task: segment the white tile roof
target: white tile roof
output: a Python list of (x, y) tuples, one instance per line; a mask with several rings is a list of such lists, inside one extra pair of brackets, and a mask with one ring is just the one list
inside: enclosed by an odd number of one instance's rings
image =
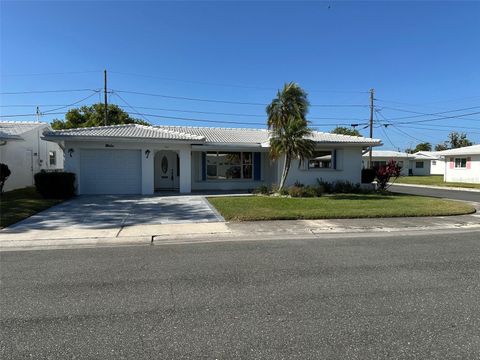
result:
[[(135, 124), (129, 124), (127, 125), (116, 125), (103, 127), (78, 128), (74, 129), (50, 131), (43, 133), (46, 138), (54, 139), (81, 138), (85, 139), (106, 138), (146, 139), (191, 141), (209, 144), (239, 144), (264, 146), (268, 146), (270, 133), (267, 129), (244, 128), (193, 127), (187, 126), (147, 126)], [(313, 132), (312, 139), (318, 143), (350, 143), (362, 145), (381, 145), (381, 140), (368, 138), (317, 132)]]
[(22, 139), (21, 135), (29, 131), (39, 127), (47, 127), (48, 124), (41, 122), (28, 122), (8, 121), (0, 122), (0, 139)]
[(454, 149), (451, 149), (437, 152), (437, 154), (441, 156), (458, 155), (479, 155), (480, 153), (480, 144), (476, 145)]
[(44, 133), (44, 137), (52, 139), (57, 138), (89, 138), (93, 139), (98, 138), (113, 138), (136, 139), (167, 140), (173, 140), (203, 142), (204, 138), (193, 134), (184, 133), (180, 131), (175, 131), (137, 124), (127, 124), (123, 125), (118, 125), (95, 127), (79, 128), (62, 130), (48, 131)]
[[(414, 158), (413, 154), (408, 154), (404, 152), (393, 151), (385, 150), (373, 150), (372, 153), (372, 157), (385, 158)], [(362, 156), (368, 158), (369, 156), (369, 152), (366, 153)]]
[(425, 151), (421, 151), (413, 154), (415, 157), (415, 159), (422, 160), (435, 160), (440, 158), (437, 154), (437, 152)]
[(269, 140), (269, 133), (266, 129), (243, 128), (230, 128), (208, 127), (172, 126), (155, 126), (156, 128), (182, 132), (204, 137), (207, 144), (208, 143), (251, 144), (261, 144)]
[[(223, 144), (267, 144), (270, 137), (270, 133), (267, 129), (244, 128), (230, 128), (208, 127), (173, 126), (156, 126), (154, 127), (165, 129), (203, 136), (206, 143)], [(311, 139), (319, 143), (347, 143), (370, 144), (379, 145), (382, 140), (352, 136), (326, 133), (314, 131)]]

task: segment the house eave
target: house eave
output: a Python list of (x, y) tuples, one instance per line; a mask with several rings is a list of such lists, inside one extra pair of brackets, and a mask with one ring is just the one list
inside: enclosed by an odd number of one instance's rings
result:
[(205, 140), (187, 139), (168, 139), (148, 138), (142, 137), (138, 138), (134, 137), (129, 137), (127, 138), (115, 136), (108, 137), (76, 136), (56, 136), (48, 135), (41, 138), (47, 141), (59, 142), (60, 141), (83, 142), (103, 142), (108, 141), (112, 142), (133, 143), (155, 143), (162, 144), (166, 143), (171, 144), (203, 144)]

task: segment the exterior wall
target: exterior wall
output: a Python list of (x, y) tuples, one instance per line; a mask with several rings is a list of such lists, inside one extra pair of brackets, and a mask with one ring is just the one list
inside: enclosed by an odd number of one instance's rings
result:
[[(190, 176), (189, 172), (190, 164), (190, 144), (167, 144), (127, 142), (108, 142), (109, 145), (114, 145), (108, 149), (123, 149), (140, 150), (142, 175), (141, 178), (141, 192), (146, 195), (154, 193), (154, 155), (156, 151), (165, 150), (171, 150), (179, 153), (180, 159), (180, 192), (187, 193), (191, 191), (190, 184)], [(106, 141), (100, 142), (67, 142), (65, 144), (65, 171), (76, 173), (76, 185), (78, 194), (82, 194), (81, 183), (79, 180), (81, 178), (80, 167), (80, 155), (81, 149), (97, 149), (101, 150), (106, 149), (105, 145)], [(146, 150), (151, 150), (147, 159)], [(74, 150), (72, 151), (70, 157), (70, 150)]]
[[(401, 171), (401, 176), (408, 176), (410, 167), (409, 160), (408, 158), (402, 158), (382, 157), (373, 157), (372, 160), (375, 161), (385, 161), (387, 164), (390, 160), (394, 160), (397, 162), (403, 162), (403, 165)], [(369, 168), (369, 159), (367, 155), (367, 157), (363, 156), (363, 161), (362, 161), (364, 169), (365, 168)]]
[[(446, 163), (445, 164), (445, 173), (444, 180), (447, 182), (455, 182), (476, 183), (480, 183), (480, 155), (458, 155), (454, 156), (445, 156)], [(452, 168), (451, 161), (456, 158), (470, 158), (470, 168)]]
[(433, 175), (444, 175), (445, 171), (445, 161), (442, 159), (438, 159), (436, 160), (431, 160), (430, 163), (430, 174)]
[[(418, 160), (412, 159), (414, 160), (410, 160), (410, 168), (412, 171), (412, 175), (417, 176), (427, 176), (431, 174), (430, 169), (431, 164), (431, 160)], [(417, 168), (416, 165), (417, 162), (423, 162), (423, 168)]]
[[(299, 167), (299, 160), (292, 161), (291, 167), (286, 182), (286, 186), (294, 185), (297, 181), (305, 185), (313, 185), (317, 183), (317, 178), (327, 182), (344, 181), (348, 181), (354, 183), (361, 183), (362, 157), (362, 148), (358, 147), (348, 147), (335, 149), (329, 148), (320, 148), (317, 150), (336, 150), (337, 159), (336, 161), (337, 169), (310, 169), (306, 166)], [(284, 158), (279, 163), (280, 174), (283, 167)]]
[[(63, 151), (58, 144), (42, 140), (41, 138), (43, 130), (48, 127), (46, 126), (31, 130), (21, 135), (24, 140), (9, 141), (4, 145), (0, 146), (0, 162), (7, 164), (12, 173), (5, 183), (4, 191), (12, 190), (26, 187), (34, 185), (34, 174), (42, 170), (47, 170), (62, 169), (64, 164), (64, 158)], [(56, 151), (56, 165), (50, 165), (49, 160), (49, 151)]]
[[(267, 152), (261, 152), (261, 181), (238, 179), (240, 180), (212, 180), (210, 179), (202, 180), (202, 151), (193, 151), (192, 154), (191, 171), (192, 177), (191, 184), (192, 190), (196, 191), (211, 190), (252, 190), (264, 184), (269, 185), (276, 182), (276, 167), (275, 163), (269, 159)], [(229, 147), (228, 151), (241, 151), (245, 152), (247, 151), (258, 152), (258, 149), (247, 150), (241, 149), (236, 150)]]

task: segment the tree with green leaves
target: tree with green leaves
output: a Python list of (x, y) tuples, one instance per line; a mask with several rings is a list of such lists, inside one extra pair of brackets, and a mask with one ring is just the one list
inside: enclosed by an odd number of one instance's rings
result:
[[(105, 126), (105, 109), (104, 104), (99, 103), (88, 106), (83, 106), (79, 108), (70, 109), (65, 116), (65, 120), (56, 119), (52, 121), (51, 125), (54, 130), (89, 127)], [(115, 104), (109, 104), (107, 108), (107, 117), (108, 121), (107, 125), (134, 124), (149, 125), (148, 122), (131, 117), (130, 115)]]
[(463, 147), (470, 146), (473, 144), (470, 140), (468, 140), (466, 133), (451, 132), (448, 137), (449, 139), (450, 148), (454, 149)]
[(432, 151), (432, 144), (431, 144), (428, 142), (423, 142), (425, 143), (421, 143), (416, 146), (415, 145), (415, 149), (407, 149), (405, 152), (413, 154), (414, 153), (421, 151)]
[(279, 187), (279, 191), (284, 187), (291, 165), (291, 160), (298, 159), (302, 162), (307, 158), (311, 157), (315, 148), (315, 142), (307, 138), (312, 134), (312, 130), (309, 128), (306, 116), (308, 112), (309, 104), (306, 93), (297, 83), (291, 82), (284, 85), (283, 89), (278, 91), (277, 95), (267, 107), (266, 110), (268, 118), (267, 123), (268, 127), (271, 131), (270, 146), (270, 156), (274, 159), (278, 159), (283, 155), (284, 161)]
[(435, 147), (435, 151), (441, 151), (446, 150), (448, 149), (448, 145), (445, 141), (444, 143), (437, 144)]
[(359, 131), (357, 129), (339, 126), (338, 126), (330, 132), (333, 134), (347, 135), (360, 137), (361, 135)]
[(467, 138), (467, 134), (465, 133), (460, 133), (453, 131), (455, 132), (451, 132), (448, 136), (448, 140), (435, 146), (435, 151), (441, 151), (451, 149), (459, 148), (473, 145), (473, 143)]

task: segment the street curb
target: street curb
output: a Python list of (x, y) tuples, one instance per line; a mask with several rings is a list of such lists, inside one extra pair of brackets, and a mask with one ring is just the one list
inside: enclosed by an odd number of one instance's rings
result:
[(479, 192), (480, 194), (480, 189), (462, 188), (458, 187), (436, 186), (425, 185), (413, 184), (391, 183), (389, 183), (389, 186), (393, 186), (410, 187), (424, 188), (431, 189), (443, 190), (456, 191), (460, 191)]

